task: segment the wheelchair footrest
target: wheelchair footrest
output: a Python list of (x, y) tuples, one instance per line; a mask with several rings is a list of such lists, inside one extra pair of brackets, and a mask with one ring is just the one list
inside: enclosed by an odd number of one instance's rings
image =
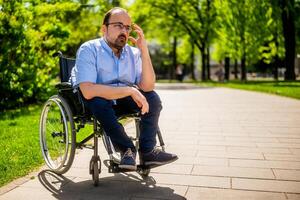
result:
[[(127, 172), (131, 172), (134, 170), (119, 168), (119, 165), (115, 163), (112, 161), (110, 161), (110, 166), (109, 164), (108, 169), (109, 173), (114, 173)], [(138, 171), (146, 169), (150, 169), (161, 166), (163, 165), (137, 165), (137, 170), (135, 171)]]

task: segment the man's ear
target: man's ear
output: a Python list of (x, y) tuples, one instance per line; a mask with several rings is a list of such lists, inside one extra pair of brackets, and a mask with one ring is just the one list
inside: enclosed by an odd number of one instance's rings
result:
[(104, 35), (107, 31), (107, 26), (106, 25), (102, 25), (101, 27), (101, 31), (103, 34)]

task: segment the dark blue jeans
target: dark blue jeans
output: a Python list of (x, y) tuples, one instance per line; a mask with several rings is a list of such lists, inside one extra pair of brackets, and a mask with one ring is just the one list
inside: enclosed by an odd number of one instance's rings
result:
[[(117, 104), (115, 106), (112, 100), (108, 100), (100, 97), (96, 97), (89, 100), (84, 101), (85, 105), (101, 124), (104, 130), (110, 138), (113, 144), (122, 151), (126, 151), (128, 147), (135, 151), (135, 148), (133, 143), (127, 135), (124, 130), (123, 126), (117, 121), (117, 116), (121, 114), (125, 114), (139, 111), (140, 109), (131, 97), (127, 97), (116, 100)], [(140, 130), (141, 130), (140, 138), (139, 143), (140, 148), (139, 150), (143, 153), (149, 152), (155, 147), (156, 143), (156, 134), (158, 130), (158, 121), (161, 109), (162, 109), (161, 101), (157, 93), (153, 91), (149, 92), (141, 92), (147, 100), (149, 105), (149, 112), (141, 116)]]

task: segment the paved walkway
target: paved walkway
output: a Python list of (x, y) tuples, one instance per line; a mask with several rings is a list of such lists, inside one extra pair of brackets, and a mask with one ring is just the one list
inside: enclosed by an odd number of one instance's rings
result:
[[(123, 200), (186, 199), (194, 200), (221, 199), (273, 199), (300, 199), (300, 101), (266, 94), (219, 88), (197, 88), (186, 85), (171, 86), (164, 84), (158, 86), (158, 92), (161, 96), (164, 108), (161, 115), (160, 124), (168, 150), (179, 155), (179, 160), (169, 165), (154, 169), (147, 180), (142, 180), (138, 173), (114, 174), (109, 174), (103, 165), (101, 176), (100, 185), (95, 188), (88, 172), (88, 166), (92, 151), (88, 149), (80, 150), (70, 171), (63, 176), (58, 176), (48, 171), (40, 171), (32, 179), (25, 178), (14, 182), (0, 189), (0, 200), (39, 199), (37, 200), (60, 199), (81, 200), (86, 199)], [(102, 159), (107, 159), (106, 153), (100, 148)]]

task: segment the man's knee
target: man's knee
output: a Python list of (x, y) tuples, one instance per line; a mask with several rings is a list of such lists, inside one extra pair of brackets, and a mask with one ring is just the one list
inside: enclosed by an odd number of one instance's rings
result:
[(160, 111), (162, 108), (162, 104), (161, 100), (159, 96), (155, 91), (150, 91), (152, 92), (147, 92), (143, 93), (148, 102), (150, 111)]

